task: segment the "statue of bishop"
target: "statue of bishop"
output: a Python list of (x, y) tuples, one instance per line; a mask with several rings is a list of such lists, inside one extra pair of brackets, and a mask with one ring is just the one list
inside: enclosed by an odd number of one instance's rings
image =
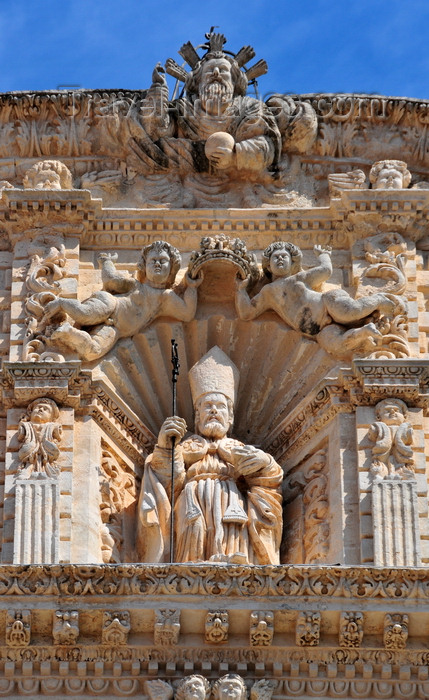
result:
[(172, 442), (174, 437), (176, 445), (174, 458), (175, 530), (175, 562), (221, 562), (243, 564), (278, 564), (282, 525), (282, 501), (281, 497), (282, 469), (271, 456), (257, 448), (228, 437), (228, 432), (233, 423), (233, 410), (238, 388), (239, 374), (237, 367), (219, 347), (215, 346), (189, 371), (189, 378), (195, 414), (195, 434), (183, 440), (186, 432), (186, 423), (182, 418), (175, 416), (167, 418), (162, 425), (154, 451), (146, 462), (139, 505), (139, 516), (137, 534), (137, 551), (142, 562), (168, 562), (170, 555), (169, 537), (171, 518), (171, 484)]

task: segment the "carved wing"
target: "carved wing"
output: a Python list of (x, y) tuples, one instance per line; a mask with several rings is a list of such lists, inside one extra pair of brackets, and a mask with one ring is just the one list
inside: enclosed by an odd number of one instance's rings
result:
[(262, 680), (255, 682), (252, 687), (250, 693), (250, 700), (271, 700), (272, 695), (275, 687), (275, 683), (270, 680), (262, 679)]
[(159, 679), (151, 681), (145, 681), (145, 689), (148, 696), (150, 700), (172, 700), (173, 696), (173, 690), (172, 686), (168, 683)]
[(338, 195), (341, 191), (355, 189), (365, 189), (367, 186), (365, 173), (360, 168), (346, 173), (336, 173), (328, 175), (329, 191), (332, 196)]

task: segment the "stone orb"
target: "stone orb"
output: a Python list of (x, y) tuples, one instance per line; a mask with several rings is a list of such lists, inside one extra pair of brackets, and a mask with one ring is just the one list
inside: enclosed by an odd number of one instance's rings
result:
[(226, 132), (216, 132), (210, 136), (209, 136), (205, 144), (205, 153), (208, 159), (215, 153), (216, 149), (220, 147), (224, 148), (233, 149), (235, 145), (235, 140), (231, 135)]

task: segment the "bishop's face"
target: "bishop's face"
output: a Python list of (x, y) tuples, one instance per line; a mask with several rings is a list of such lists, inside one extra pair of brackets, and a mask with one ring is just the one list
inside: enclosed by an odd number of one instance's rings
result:
[(199, 434), (210, 439), (220, 439), (226, 435), (232, 422), (232, 418), (226, 397), (220, 393), (209, 393), (199, 399), (197, 406), (197, 429)]

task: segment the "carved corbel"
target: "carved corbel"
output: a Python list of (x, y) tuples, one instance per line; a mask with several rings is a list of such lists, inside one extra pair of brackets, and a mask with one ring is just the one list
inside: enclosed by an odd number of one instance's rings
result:
[(206, 616), (205, 627), (205, 641), (208, 643), (212, 643), (216, 644), (223, 643), (228, 641), (229, 625), (229, 616), (227, 611), (222, 610), (220, 611), (208, 612)]
[(352, 363), (352, 376), (348, 377), (344, 374), (345, 384), (350, 390), (352, 402), (358, 405), (373, 405), (375, 401), (390, 397), (400, 398), (409, 403), (424, 407), (428, 406), (429, 360), (410, 359), (355, 359)]
[(77, 610), (67, 611), (58, 610), (54, 613), (53, 624), (53, 628), (52, 632), (53, 636), (53, 643), (57, 645), (71, 645), (76, 643), (79, 635), (79, 614)]
[(7, 610), (6, 627), (6, 644), (8, 647), (19, 648), (25, 647), (29, 645), (31, 637), (31, 614), (29, 610)]
[(78, 377), (81, 365), (80, 361), (72, 361), (68, 362), (3, 362), (4, 400), (7, 407), (19, 405), (32, 399), (45, 396), (50, 398), (61, 404), (74, 407), (78, 405), (80, 397)]

